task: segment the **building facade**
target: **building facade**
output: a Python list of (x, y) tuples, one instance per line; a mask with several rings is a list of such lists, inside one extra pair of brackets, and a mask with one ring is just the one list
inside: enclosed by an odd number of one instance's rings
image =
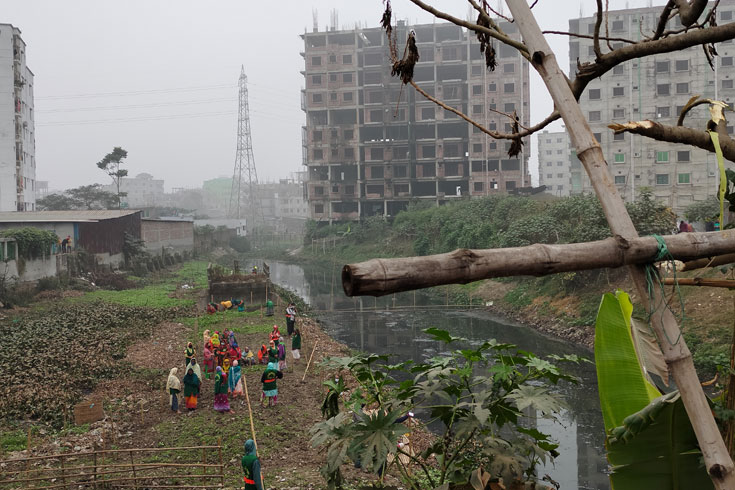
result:
[[(441, 204), (453, 199), (507, 192), (530, 184), (527, 143), (519, 158), (507, 157), (509, 142), (491, 138), (450, 112), (442, 109), (390, 74), (389, 48), (385, 33), (379, 28), (304, 33), (305, 87), (302, 91), (302, 108), (306, 114), (306, 125), (303, 129), (303, 162), (309, 169), (305, 189), (310, 218), (325, 221), (356, 220), (371, 216), (394, 216), (414, 198)], [(414, 80), (422, 89), (492, 130), (511, 132), (511, 119), (497, 112), (517, 113), (521, 124), (527, 125), (529, 120), (529, 65), (515, 49), (496, 43), (498, 67), (489, 72), (475, 37), (452, 23), (407, 26), (400, 21), (394, 30), (401, 54), (409, 31), (415, 31), (420, 58), (414, 69)], [(502, 28), (514, 38), (520, 38), (515, 24), (502, 23)]]
[(537, 134), (537, 141), (539, 169), (539, 185), (546, 185), (546, 192), (561, 197), (570, 195), (571, 187), (571, 172), (570, 143), (568, 134), (565, 131), (561, 132), (554, 132), (544, 131)]
[[(689, 99), (696, 95), (725, 101), (731, 105), (735, 102), (735, 43), (728, 41), (716, 45), (715, 70), (711, 69), (700, 46), (676, 52), (632, 60), (617, 66), (600, 78), (592, 80), (580, 99), (582, 109), (605, 154), (614, 183), (625, 200), (632, 202), (644, 187), (652, 190), (657, 200), (664, 202), (680, 215), (691, 203), (712, 197), (718, 184), (718, 167), (714, 153), (686, 145), (661, 142), (631, 134), (613, 134), (608, 124), (649, 119), (662, 124), (675, 126), (680, 112)], [(609, 36), (639, 40), (642, 33), (654, 32), (663, 6), (609, 11)], [(589, 62), (595, 59), (592, 39), (570, 37), (570, 75), (574, 76), (578, 62)], [(571, 183), (573, 192), (592, 192), (590, 182), (579, 162), (572, 153)], [(702, 105), (689, 112), (684, 123), (688, 126), (705, 130), (710, 116), (707, 105)], [(569, 20), (570, 32), (587, 35), (594, 32), (595, 16)], [(731, 22), (735, 16), (735, 0), (722, 0), (717, 11), (719, 25)], [(677, 16), (669, 22), (669, 30), (682, 28)], [(605, 41), (600, 42), (603, 53), (610, 50)], [(612, 42), (612, 48), (621, 47), (622, 43)], [(727, 128), (732, 136), (732, 122)]]
[(33, 92), (34, 75), (26, 64), (26, 45), (22, 38), (20, 29), (9, 24), (0, 24), (0, 86), (9, 88), (0, 92), (0, 211), (35, 211), (36, 162), (35, 157), (34, 97)]
[[(120, 192), (126, 195), (121, 199), (130, 208), (139, 208), (156, 206), (164, 204), (164, 180), (160, 179), (154, 179), (153, 176), (147, 173), (141, 173), (133, 177), (123, 177), (120, 181)], [(104, 187), (107, 191), (117, 195), (117, 186), (114, 184)]]

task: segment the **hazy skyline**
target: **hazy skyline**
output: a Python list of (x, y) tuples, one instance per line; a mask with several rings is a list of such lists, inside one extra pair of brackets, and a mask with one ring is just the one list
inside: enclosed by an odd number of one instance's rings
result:
[[(97, 0), (27, 0), (19, 3), (4, 0), (1, 21), (18, 27), (26, 44), (28, 65), (35, 75), (36, 140), (37, 180), (49, 180), (51, 189), (64, 189), (92, 183), (109, 183), (109, 178), (94, 165), (116, 145), (128, 150), (127, 167), (131, 176), (145, 171), (164, 181), (167, 192), (173, 187), (199, 187), (204, 179), (232, 175), (236, 142), (237, 82), (242, 64), (248, 77), (253, 145), (259, 181), (273, 180), (301, 170), (301, 128), (305, 119), (300, 107), (300, 89), (304, 86), (301, 32), (312, 29), (312, 9), (318, 12), (319, 30), (327, 28), (333, 8), (339, 12), (338, 27), (351, 29), (357, 24), (377, 27), (383, 8), (382, 0), (254, 2), (227, 0), (206, 3), (189, 0), (130, 0), (123, 2), (101, 2)], [(567, 31), (569, 18), (579, 16), (581, 3), (584, 15), (593, 14), (595, 2), (566, 2), (563, 10), (557, 0), (540, 0), (534, 10), (543, 29)], [(540, 78), (531, 70), (531, 122), (538, 122), (550, 112), (553, 105)], [(406, 0), (392, 0), (394, 17), (412, 22), (432, 22), (434, 18)], [(568, 37), (547, 36), (562, 68), (568, 67)], [(453, 0), (432, 0), (432, 5), (466, 19), (469, 3)], [(647, 1), (612, 0), (609, 9), (647, 6)], [(530, 146), (531, 171), (535, 179), (536, 149), (534, 140)], [(550, 129), (562, 129), (559, 122)]]

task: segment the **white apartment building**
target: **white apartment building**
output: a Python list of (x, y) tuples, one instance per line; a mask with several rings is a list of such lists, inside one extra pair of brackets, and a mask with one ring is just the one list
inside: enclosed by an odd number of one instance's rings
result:
[(33, 92), (34, 75), (26, 65), (26, 43), (22, 40), (20, 29), (9, 24), (0, 24), (0, 211), (35, 211), (36, 162), (35, 157), (34, 99)]
[[(710, 68), (700, 45), (682, 51), (632, 60), (617, 66), (602, 77), (591, 82), (580, 98), (580, 103), (592, 129), (601, 145), (617, 188), (626, 201), (634, 200), (642, 187), (651, 188), (658, 200), (666, 203), (680, 215), (689, 204), (714, 195), (718, 182), (718, 167), (714, 154), (691, 146), (658, 141), (631, 134), (614, 135), (608, 124), (649, 119), (667, 125), (676, 125), (679, 113), (688, 100), (695, 95), (722, 100), (732, 105), (735, 100), (735, 43), (728, 41), (716, 45), (719, 56), (715, 58), (715, 70)], [(609, 33), (611, 37), (639, 40), (642, 33), (653, 33), (663, 6), (609, 11)], [(593, 40), (571, 37), (570, 42), (570, 76), (574, 77), (577, 62), (594, 61)], [(573, 193), (593, 191), (589, 180), (572, 151), (571, 185)], [(710, 115), (705, 104), (688, 113), (685, 125), (705, 130)], [(595, 16), (569, 20), (570, 32), (588, 35), (594, 32)], [(732, 21), (735, 14), (735, 0), (724, 0), (719, 3), (717, 21), (721, 25)], [(682, 28), (677, 16), (669, 22), (669, 29)], [(600, 41), (603, 52), (609, 51), (606, 41)], [(622, 42), (612, 42), (612, 49), (622, 46)], [(732, 122), (727, 128), (732, 135)]]
[[(160, 179), (154, 179), (153, 176), (147, 173), (141, 173), (131, 178), (125, 177), (120, 180), (120, 192), (127, 194), (121, 199), (131, 208), (150, 207), (163, 204), (164, 198), (164, 180)], [(113, 184), (105, 187), (105, 190), (117, 195), (117, 186)]]
[(537, 134), (539, 171), (539, 185), (546, 185), (546, 192), (561, 197), (570, 195), (571, 187), (571, 176), (570, 143), (568, 134), (564, 131), (560, 132), (554, 132), (544, 131)]

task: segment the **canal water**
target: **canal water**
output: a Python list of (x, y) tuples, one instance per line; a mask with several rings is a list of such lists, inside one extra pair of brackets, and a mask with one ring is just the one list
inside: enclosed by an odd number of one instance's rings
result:
[[(488, 314), (485, 310), (453, 307), (450, 301), (438, 301), (421, 292), (411, 292), (378, 298), (348, 298), (343, 294), (338, 264), (332, 270), (276, 262), (269, 263), (272, 282), (295, 292), (313, 308), (328, 333), (351, 348), (366, 352), (392, 355), (395, 362), (411, 359), (418, 362), (442, 353), (446, 345), (428, 338), (423, 332), (424, 328), (435, 327), (449, 331), (454, 336), (466, 338), (476, 346), (493, 337), (500, 342), (515, 344), (521, 349), (533, 352), (539, 356), (573, 354), (591, 358), (593, 353), (566, 342), (548, 337), (528, 327)], [(560, 455), (553, 466), (538, 469), (540, 477), (547, 473), (565, 489), (606, 490), (610, 488), (604, 451), (604, 429), (597, 392), (597, 383), (594, 364), (584, 363), (578, 366), (564, 366), (567, 371), (581, 379), (579, 384), (562, 383), (556, 388), (569, 407), (558, 422), (538, 417), (530, 423), (551, 436), (560, 444)]]

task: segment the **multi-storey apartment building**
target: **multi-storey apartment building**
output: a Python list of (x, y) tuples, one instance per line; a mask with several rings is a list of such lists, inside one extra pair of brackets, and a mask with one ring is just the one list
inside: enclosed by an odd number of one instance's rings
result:
[[(452, 199), (506, 192), (530, 184), (528, 169), (528, 144), (518, 158), (507, 157), (509, 142), (490, 138), (454, 114), (439, 107), (390, 74), (389, 48), (385, 33), (379, 28), (304, 33), (305, 87), (302, 91), (302, 108), (306, 113), (306, 125), (303, 129), (303, 162), (308, 168), (306, 191), (311, 217), (318, 220), (354, 220), (376, 215), (394, 216), (414, 198), (441, 204)], [(400, 21), (395, 30), (401, 54), (410, 29), (415, 32), (420, 58), (414, 70), (414, 81), (427, 92), (493, 130), (511, 132), (511, 119), (494, 111), (518, 114), (521, 124), (527, 125), (529, 120), (529, 64), (513, 49), (496, 42), (498, 67), (495, 71), (488, 71), (475, 36), (450, 23), (407, 26)], [(520, 38), (515, 25), (503, 22), (502, 27), (513, 37)]]
[(568, 134), (565, 131), (561, 132), (552, 132), (544, 131), (537, 134), (538, 147), (539, 179), (539, 185), (546, 185), (546, 192), (558, 196), (569, 196), (571, 189), (571, 172), (570, 143)]
[(34, 75), (26, 65), (26, 43), (21, 39), (21, 30), (9, 24), (0, 24), (0, 86), (5, 87), (0, 92), (0, 211), (35, 211), (35, 192), (36, 172), (35, 149), (34, 107), (33, 85)]
[[(607, 124), (648, 119), (667, 125), (676, 125), (679, 112), (691, 97), (697, 95), (722, 100), (732, 105), (735, 100), (735, 43), (728, 41), (716, 45), (719, 56), (715, 58), (715, 70), (710, 68), (700, 46), (676, 52), (632, 60), (617, 66), (602, 77), (591, 82), (579, 101), (592, 129), (601, 145), (617, 188), (627, 201), (634, 200), (642, 187), (651, 188), (657, 199), (665, 202), (679, 214), (691, 203), (714, 195), (718, 180), (717, 162), (713, 153), (686, 145), (661, 142), (631, 134), (614, 135)], [(643, 33), (651, 33), (655, 30), (662, 6), (609, 11), (609, 33), (611, 37), (639, 40)], [(594, 61), (593, 39), (570, 37), (570, 75), (575, 75), (577, 62)], [(591, 185), (578, 160), (572, 155), (572, 192), (591, 191)], [(687, 126), (704, 129), (710, 116), (706, 106), (700, 106), (689, 113), (685, 122)], [(595, 16), (569, 20), (570, 32), (588, 35), (594, 32)], [(723, 0), (718, 7), (718, 20), (720, 24), (731, 22), (735, 14), (735, 0)], [(677, 16), (668, 23), (671, 29), (682, 28)], [(602, 52), (610, 51), (607, 42), (601, 41)], [(612, 42), (612, 49), (623, 45), (619, 42)]]
[[(162, 204), (164, 200), (164, 179), (154, 179), (152, 175), (147, 173), (141, 173), (133, 177), (123, 177), (120, 181), (120, 192), (126, 195), (121, 199), (130, 208), (139, 208), (156, 206)], [(114, 183), (103, 188), (116, 195), (117, 193), (117, 187)]]

